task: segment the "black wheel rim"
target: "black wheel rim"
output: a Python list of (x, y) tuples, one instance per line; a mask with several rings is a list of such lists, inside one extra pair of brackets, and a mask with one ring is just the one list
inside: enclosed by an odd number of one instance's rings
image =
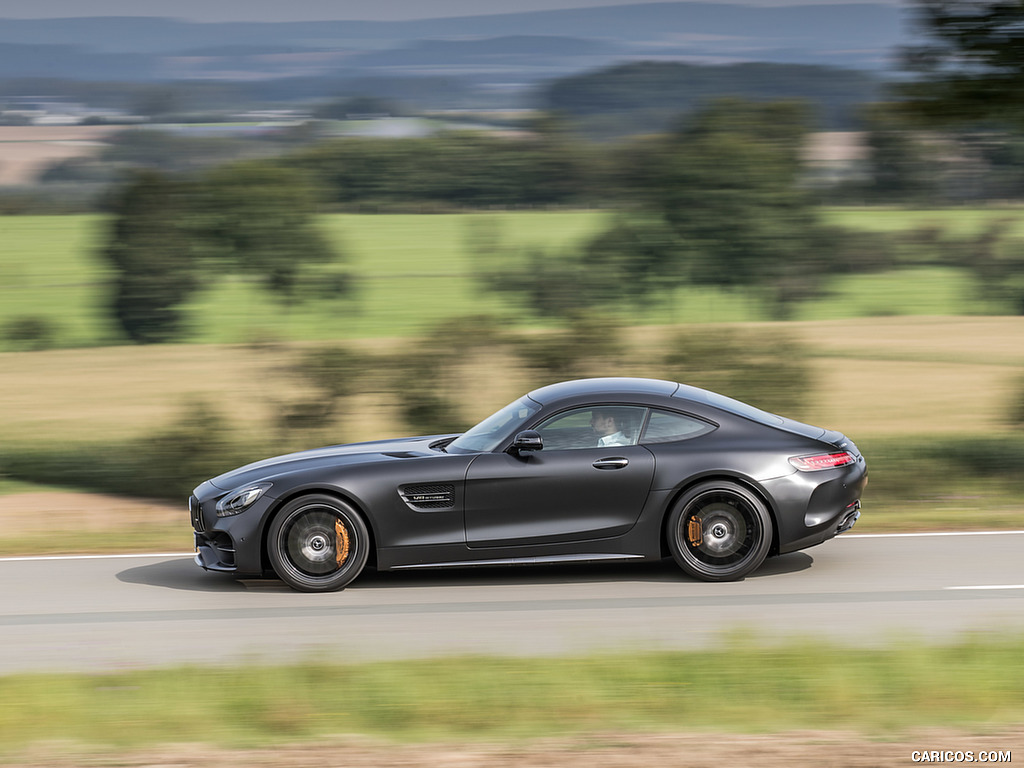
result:
[(341, 570), (352, 556), (355, 543), (348, 520), (336, 510), (329, 507), (317, 505), (298, 510), (284, 526), (282, 533), (283, 550), (289, 566), (299, 573), (308, 577), (317, 578), (329, 577)]
[(679, 539), (684, 556), (703, 566), (714, 568), (723, 568), (742, 562), (755, 550), (759, 542), (761, 526), (756, 509), (749, 502), (733, 493), (721, 491), (709, 491), (693, 500), (680, 518)]

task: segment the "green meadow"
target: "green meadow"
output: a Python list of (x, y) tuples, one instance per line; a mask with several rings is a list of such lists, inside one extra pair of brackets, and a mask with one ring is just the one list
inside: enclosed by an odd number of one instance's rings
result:
[[(509, 297), (481, 292), (474, 278), (473, 239), (478, 228), (494, 230), (513, 258), (522, 249), (539, 248), (554, 255), (598, 232), (607, 214), (594, 211), (517, 212), (425, 215), (324, 215), (320, 224), (339, 255), (339, 262), (324, 269), (351, 274), (352, 291), (344, 294), (327, 284), (310, 286), (300, 301), (288, 306), (258, 287), (233, 275), (209, 274), (206, 289), (198, 293), (188, 308), (185, 341), (199, 343), (245, 343), (253, 341), (405, 337), (433, 323), (456, 316), (495, 314), (526, 326), (539, 323)], [(104, 309), (111, 274), (100, 255), (107, 222), (100, 216), (0, 217), (0, 330), (17, 318), (46, 318), (53, 327), (53, 347), (102, 346), (121, 342)], [(814, 320), (887, 315), (952, 315), (998, 313), (999, 308), (984, 304), (958, 270), (932, 267), (834, 278), (825, 297), (798, 305), (793, 320)], [(756, 298), (743, 292), (682, 288), (669, 299), (638, 309), (619, 310), (625, 325), (760, 321), (768, 319)], [(960, 235), (979, 231), (996, 220), (1021, 219), (1013, 231), (1024, 234), (1024, 216), (1016, 209), (968, 209), (953, 211), (909, 211), (885, 209), (840, 209), (827, 212), (829, 221), (848, 227), (887, 232), (936, 226)]]
[[(555, 253), (598, 231), (606, 214), (594, 210), (420, 215), (328, 215), (320, 221), (357, 283), (352, 296), (316, 295), (289, 308), (251, 283), (214, 276), (188, 309), (190, 333), (181, 343), (144, 346), (124, 344), (104, 316), (104, 281), (110, 277), (98, 254), (105, 222), (100, 216), (0, 217), (0, 332), (15, 317), (46, 317), (57, 328), (49, 350), (24, 352), (0, 339), (0, 501), (6, 531), (0, 538), (0, 554), (37, 554), (39, 533), (33, 519), (72, 519), (84, 509), (110, 507), (102, 496), (80, 496), (75, 509), (64, 510), (59, 494), (95, 487), (72, 481), (84, 471), (111, 472), (129, 465), (136, 443), (179, 423), (187, 403), (202, 401), (225, 417), (235, 439), (257, 451), (283, 449), (268, 430), (281, 403), (301, 394), (302, 383), (288, 372), (310, 343), (345, 341), (366, 352), (398, 348), (443, 319), (488, 314), (506, 318), (506, 324), (533, 327), (543, 324), (506, 298), (481, 292), (473, 280), (473, 238), (481, 227), (493, 228), (504, 242)], [(806, 346), (814, 386), (800, 419), (842, 430), (858, 442), (873, 464), (860, 531), (1024, 527), (1020, 503), (1021, 440), (1006, 416), (1024, 386), (1024, 317), (1002, 316), (979, 299), (972, 284), (956, 269), (929, 267), (835, 278), (829, 295), (801, 304), (790, 323), (770, 322), (753, 296), (716, 291), (680, 290), (672, 301), (620, 315), (634, 359), (658, 360), (680, 325), (697, 323), (780, 329)], [(140, 523), (126, 528), (98, 515), (74, 540), (75, 551), (177, 550), (183, 540), (176, 507), (132, 511)], [(836, 209), (827, 214), (835, 223), (865, 229), (913, 229), (943, 222), (962, 235), (977, 232), (1017, 210), (908, 211), (893, 209)], [(408, 434), (394, 410), (393, 395), (383, 392), (356, 397), (337, 422), (308, 440), (344, 442)], [(478, 419), (520, 394), (531, 383), (511, 359), (485, 360), (461, 398), (465, 419)], [(642, 368), (609, 372), (660, 376), (657, 368)], [(958, 446), (973, 439), (975, 458)], [(62, 540), (46, 551), (68, 551)]]

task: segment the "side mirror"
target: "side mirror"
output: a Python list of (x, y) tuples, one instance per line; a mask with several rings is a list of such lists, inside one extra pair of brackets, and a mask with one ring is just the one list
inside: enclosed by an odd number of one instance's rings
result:
[(543, 439), (539, 432), (532, 430), (526, 430), (517, 434), (510, 449), (514, 453), (519, 454), (524, 452), (537, 451), (542, 450), (543, 446)]

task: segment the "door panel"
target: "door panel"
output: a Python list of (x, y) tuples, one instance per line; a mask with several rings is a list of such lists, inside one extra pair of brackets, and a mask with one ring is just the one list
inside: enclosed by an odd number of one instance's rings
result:
[(482, 454), (474, 459), (466, 475), (466, 539), (469, 547), (491, 547), (570, 542), (621, 535), (634, 525), (645, 503), (654, 475), (654, 457), (645, 447), (633, 445), (566, 450), (542, 450), (517, 456), (504, 453)]

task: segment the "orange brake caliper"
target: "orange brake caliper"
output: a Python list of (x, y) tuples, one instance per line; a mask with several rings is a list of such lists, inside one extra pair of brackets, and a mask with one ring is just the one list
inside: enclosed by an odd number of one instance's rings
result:
[(339, 568), (344, 564), (349, 554), (349, 537), (347, 529), (340, 520), (336, 520), (335, 524), (336, 538), (336, 562)]
[(703, 541), (703, 533), (702, 520), (698, 517), (693, 517), (688, 521), (687, 530), (687, 536), (689, 541), (692, 546), (697, 547), (701, 545)]

